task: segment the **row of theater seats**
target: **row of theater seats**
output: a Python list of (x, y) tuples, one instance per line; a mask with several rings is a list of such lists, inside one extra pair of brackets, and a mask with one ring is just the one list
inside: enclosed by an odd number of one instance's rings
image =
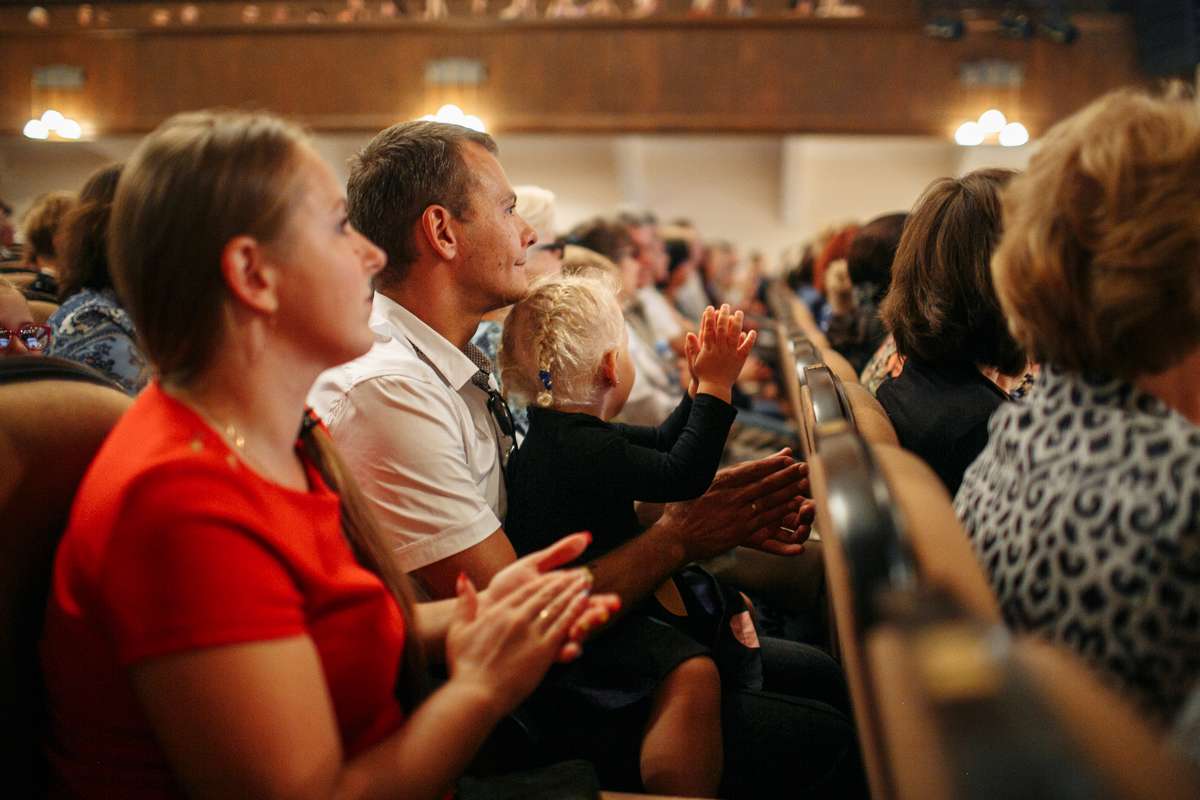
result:
[(789, 299), (775, 297), (781, 363), (802, 449), (808, 459), (817, 514), (814, 536), (821, 539), (835, 647), (846, 672), (872, 795), (876, 798), (1135, 798), (1200, 797), (1198, 777), (1132, 709), (1070, 654), (1039, 640), (1008, 635), (996, 599), (940, 480), (919, 458), (901, 449), (885, 412), (840, 356), (830, 350), (803, 309), (795, 314)]
[(65, 527), (77, 486), (100, 444), (132, 400), (104, 375), (77, 363), (51, 357), (17, 356), (0, 359), (0, 531), (0, 674), (0, 797), (41, 797), (44, 793), (45, 767), (40, 748), (45, 709), (38, 675), (37, 642), (48, 591), (54, 550)]

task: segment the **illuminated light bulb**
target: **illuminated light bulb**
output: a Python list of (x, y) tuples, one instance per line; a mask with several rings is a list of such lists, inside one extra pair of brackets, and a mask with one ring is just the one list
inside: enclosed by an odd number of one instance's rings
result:
[(481, 133), (486, 132), (486, 128), (482, 120), (478, 116), (472, 115), (466, 115), (461, 124), (470, 129)]
[(53, 109), (49, 109), (42, 114), (40, 119), (41, 123), (45, 126), (48, 131), (56, 131), (65, 118), (61, 113)]
[(1026, 144), (1031, 139), (1028, 131), (1021, 123), (1013, 122), (1004, 126), (999, 135), (999, 141), (1002, 146), (1009, 147), (1018, 147)]
[(169, 25), (171, 17), (169, 8), (155, 8), (151, 14), (151, 24), (157, 27), (164, 27)]
[(41, 28), (45, 28), (49, 26), (50, 22), (49, 12), (44, 7), (38, 6), (34, 6), (28, 13), (27, 18), (30, 23), (36, 27)]
[(446, 104), (439, 108), (436, 114), (438, 120), (461, 125), (465, 117), (463, 110), (455, 104)]
[(964, 123), (956, 130), (955, 137), (956, 143), (962, 146), (976, 146), (983, 143), (985, 136), (984, 132), (978, 123), (969, 121)]
[(82, 27), (86, 27), (91, 26), (95, 18), (95, 10), (93, 6), (85, 3), (79, 6), (77, 13), (77, 22)]
[(56, 132), (61, 137), (65, 139), (78, 140), (82, 134), (82, 129), (79, 123), (74, 120), (66, 117), (59, 125)]
[(979, 117), (978, 122), (985, 134), (994, 134), (998, 133), (1004, 128), (1007, 123), (1007, 119), (1003, 113), (997, 109), (992, 108), (986, 111)]
[(40, 119), (31, 119), (25, 125), (23, 131), (24, 135), (29, 138), (43, 140), (47, 139), (49, 135), (49, 129)]
[(193, 4), (187, 4), (182, 7), (179, 13), (181, 22), (186, 25), (192, 25), (198, 21), (200, 12), (198, 7)]
[(259, 20), (261, 12), (258, 6), (253, 4), (247, 4), (242, 10), (242, 19), (244, 23), (252, 24), (257, 22)]

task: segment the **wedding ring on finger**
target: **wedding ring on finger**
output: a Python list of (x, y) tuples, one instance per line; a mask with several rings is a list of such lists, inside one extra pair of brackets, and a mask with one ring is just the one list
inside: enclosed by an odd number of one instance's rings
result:
[(540, 623), (544, 623), (550, 619), (552, 612), (548, 606), (541, 610), (537, 616), (537, 621)]

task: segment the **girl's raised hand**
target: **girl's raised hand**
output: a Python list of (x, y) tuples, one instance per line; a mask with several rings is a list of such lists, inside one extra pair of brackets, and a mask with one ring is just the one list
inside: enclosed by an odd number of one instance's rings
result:
[(729, 402), (731, 395), (731, 389), (752, 349), (757, 337), (757, 331), (743, 332), (743, 315), (742, 311), (732, 312), (727, 304), (718, 311), (709, 305), (702, 316), (699, 340), (699, 351), (695, 357), (693, 371), (698, 383), (697, 391), (713, 395)]

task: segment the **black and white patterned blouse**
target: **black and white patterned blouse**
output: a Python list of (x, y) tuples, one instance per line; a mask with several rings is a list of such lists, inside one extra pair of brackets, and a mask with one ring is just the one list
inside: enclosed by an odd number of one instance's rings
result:
[(966, 472), (954, 504), (998, 596), (1005, 619), (1013, 629), (1037, 632), (1072, 648), (1123, 686), (1146, 712), (1164, 721), (1175, 716), (1200, 675), (1200, 428), (1152, 396), (1125, 382), (1085, 377), (1046, 366), (1026, 404), (1005, 405), (990, 420), (988, 445)]

